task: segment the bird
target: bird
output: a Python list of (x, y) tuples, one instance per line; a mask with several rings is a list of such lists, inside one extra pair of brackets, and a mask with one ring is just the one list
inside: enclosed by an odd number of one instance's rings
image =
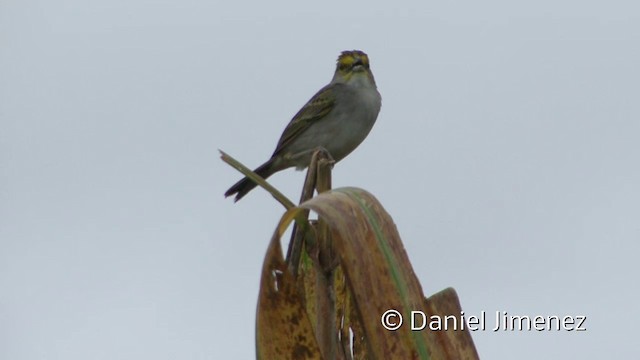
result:
[[(264, 163), (253, 171), (265, 179), (277, 172), (292, 167), (301, 170), (308, 167), (313, 153), (317, 148), (325, 149), (336, 163), (346, 157), (362, 143), (376, 122), (381, 106), (381, 96), (377, 89), (376, 83), (371, 69), (368, 55), (360, 50), (341, 51), (337, 60), (335, 72), (331, 81), (317, 92), (291, 119), (281, 136), (271, 157)], [(225, 197), (235, 195), (235, 203), (242, 198), (258, 184), (245, 177), (229, 188), (225, 193)]]

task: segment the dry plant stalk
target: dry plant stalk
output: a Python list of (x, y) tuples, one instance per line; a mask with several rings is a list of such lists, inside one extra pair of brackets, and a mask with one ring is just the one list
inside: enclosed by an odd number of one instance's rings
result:
[[(387, 309), (394, 309), (407, 316), (413, 310), (421, 310), (429, 316), (460, 315), (461, 309), (455, 290), (448, 288), (426, 299), (416, 277), (392, 219), (376, 199), (366, 191), (355, 188), (343, 188), (331, 190), (330, 159), (320, 151), (315, 153), (307, 175), (300, 206), (288, 208), (274, 232), (264, 260), (257, 312), (256, 329), (256, 351), (258, 359), (466, 359), (479, 359), (468, 329), (411, 331), (408, 325), (393, 331), (386, 330), (381, 323), (381, 316)], [(295, 225), (286, 260), (283, 256), (280, 238), (293, 221)], [(318, 222), (308, 221), (309, 210), (318, 214)], [(311, 197), (315, 188), (319, 194), (315, 197)]]

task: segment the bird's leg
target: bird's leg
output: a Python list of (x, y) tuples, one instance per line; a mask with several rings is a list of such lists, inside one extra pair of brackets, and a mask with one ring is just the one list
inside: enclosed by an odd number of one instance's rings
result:
[(326, 160), (331, 166), (332, 169), (336, 162), (329, 151), (325, 148), (321, 146), (317, 146), (313, 151), (313, 153), (317, 152), (321, 152), (325, 154), (326, 155), (326, 159), (323, 160)]
[(308, 167), (314, 154), (317, 152), (319, 152), (326, 156), (324, 156), (326, 161), (330, 163), (332, 168), (336, 161), (333, 158), (329, 151), (325, 147), (319, 146), (309, 150), (300, 151), (302, 152), (292, 154), (287, 156), (287, 160), (297, 164), (296, 169), (300, 170)]

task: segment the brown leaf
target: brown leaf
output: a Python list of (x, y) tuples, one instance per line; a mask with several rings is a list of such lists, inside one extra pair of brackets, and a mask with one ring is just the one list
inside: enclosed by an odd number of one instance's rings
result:
[(312, 325), (307, 315), (304, 299), (298, 291), (294, 277), (288, 270), (282, 255), (280, 237), (286, 226), (297, 213), (295, 209), (286, 213), (283, 221), (289, 221), (283, 226), (279, 226), (271, 240), (263, 265), (257, 312), (256, 337), (256, 346), (257, 358), (266, 360), (277, 359), (322, 359), (315, 337)]

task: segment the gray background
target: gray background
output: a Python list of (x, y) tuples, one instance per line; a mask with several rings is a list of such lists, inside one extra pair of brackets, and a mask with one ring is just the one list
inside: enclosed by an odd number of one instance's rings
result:
[[(254, 317), (262, 255), (283, 208), (260, 189), (236, 204), (221, 195), (240, 175), (218, 159), (218, 147), (253, 167), (267, 160), (288, 120), (308, 98), (331, 78), (339, 51), (354, 48), (368, 51), (384, 104), (375, 128), (360, 148), (334, 168), (334, 186), (358, 186), (373, 192), (393, 216), (426, 294), (455, 286), (467, 314), (501, 311), (524, 315), (587, 315), (587, 332), (473, 332), (476, 347), (483, 359), (633, 358), (637, 353), (636, 322), (640, 317), (637, 260), (640, 236), (639, 102), (640, 10), (635, 1), (535, 1), (379, 2), (253, 3), (202, 1), (16, 1), (0, 1), (0, 359), (249, 359), (254, 357)], [(298, 198), (304, 173), (288, 170), (273, 177), (271, 182), (293, 199)]]

